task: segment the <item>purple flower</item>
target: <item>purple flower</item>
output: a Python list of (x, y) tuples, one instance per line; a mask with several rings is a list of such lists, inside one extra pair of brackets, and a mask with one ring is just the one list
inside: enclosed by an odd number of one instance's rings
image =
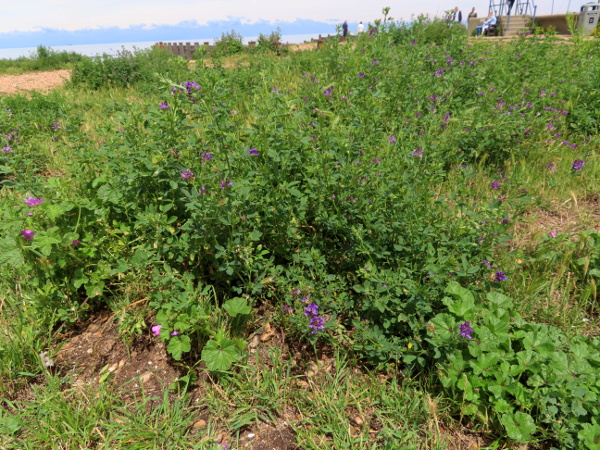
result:
[(227, 186), (231, 186), (232, 184), (231, 180), (228, 178), (224, 178), (220, 183), (221, 189), (224, 190)]
[(160, 109), (162, 110), (166, 110), (170, 109), (170, 106), (166, 103), (168, 102), (161, 102), (159, 106)]
[(80, 244), (82, 242), (79, 240), (73, 240), (71, 243), (72, 246), (76, 246)]
[(293, 293), (291, 294), (293, 297), (297, 297), (301, 292), (301, 290), (299, 289), (297, 289), (291, 292)]
[(497, 271), (496, 273), (495, 271), (494, 282), (502, 282), (507, 280), (507, 277), (503, 271)]
[(363, 78), (365, 75), (365, 73), (363, 72), (359, 72), (358, 76), (359, 78)]
[(3, 153), (13, 153), (13, 148), (9, 146), (4, 146), (2, 149)]
[(200, 86), (194, 81), (189, 81), (185, 83), (185, 85), (188, 91), (188, 93), (191, 92), (191, 88), (200, 89)]
[(205, 151), (201, 152), (201, 153), (203, 164), (207, 161), (213, 158), (213, 155)]
[(393, 135), (388, 138), (391, 143), (394, 144), (396, 143), (396, 140), (394, 136)]
[(31, 230), (22, 230), (21, 235), (26, 239), (30, 241), (32, 240), (35, 234), (35, 232)]
[(459, 329), (461, 336), (466, 338), (468, 339), (472, 339), (472, 334), (474, 330), (472, 328), (470, 324), (470, 320), (465, 322), (459, 325)]
[(377, 63), (378, 65), (378, 61), (377, 59), (373, 59), (371, 63), (372, 66), (376, 65)]
[(152, 327), (151, 328), (152, 333), (156, 336), (159, 336), (160, 331), (162, 327), (162, 325), (156, 325)]
[(416, 40), (415, 42), (414, 40), (410, 42), (410, 44), (411, 46), (415, 46), (416, 44)]
[(332, 93), (333, 87), (331, 87), (329, 88), (324, 91), (324, 95), (328, 97), (330, 97)]
[(318, 316), (318, 312), (319, 308), (317, 304), (313, 302), (304, 308), (304, 316), (306, 317), (313, 316)]
[(312, 334), (316, 334), (316, 332), (325, 329), (325, 322), (323, 318), (319, 316), (315, 316), (310, 319), (309, 327), (312, 331)]
[(292, 315), (294, 313), (294, 309), (288, 305), (283, 305), (282, 307), (282, 311), (283, 313)]
[(55, 131), (56, 131), (62, 128), (61, 124), (58, 122), (53, 122), (52, 126), (50, 127)]
[(483, 264), (484, 264), (489, 267), (491, 268), (492, 267), (492, 263), (487, 260), (483, 260)]
[(437, 77), (442, 77), (443, 73), (444, 73), (444, 69), (442, 68), (440, 69), (436, 71), (435, 71), (434, 75)]
[(490, 185), (492, 189), (496, 190), (500, 188), (500, 185), (498, 181), (495, 181), (490, 184)]
[(547, 169), (552, 172), (555, 170), (555, 164), (552, 162), (551, 162), (547, 164)]
[(424, 151), (420, 148), (422, 147), (418, 147), (412, 154), (413, 157), (417, 157), (422, 158), (424, 153)]
[(181, 176), (184, 180), (188, 180), (194, 178), (195, 178), (195, 176), (191, 171), (189, 168), (188, 169), (182, 170), (180, 171), (181, 175)]
[(500, 222), (500, 223), (505, 224), (510, 223), (510, 218), (508, 217), (503, 218)]
[(549, 235), (551, 238), (555, 238), (557, 236), (556, 232), (553, 231), (549, 233)]
[(31, 206), (37, 206), (43, 203), (44, 199), (45, 198), (40, 198), (28, 197), (24, 202), (26, 205)]
[(179, 331), (175, 330), (171, 333), (171, 336), (176, 336), (180, 334)]
[(572, 166), (572, 170), (579, 172), (581, 171), (581, 170), (584, 166), (585, 165), (583, 160), (578, 159), (574, 161)]
[(257, 156), (259, 155), (259, 151), (257, 149), (253, 148), (251, 149), (249, 149), (248, 152), (249, 155)]
[(308, 296), (305, 296), (301, 298), (301, 302), (305, 303), (308, 302), (309, 299)]

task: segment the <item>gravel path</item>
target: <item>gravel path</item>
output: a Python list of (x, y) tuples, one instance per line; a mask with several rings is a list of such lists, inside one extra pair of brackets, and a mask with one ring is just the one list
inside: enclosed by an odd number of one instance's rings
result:
[(0, 95), (5, 94), (15, 94), (21, 92), (34, 91), (47, 92), (56, 87), (61, 86), (70, 78), (70, 70), (54, 70), (56, 71), (34, 72), (18, 75), (0, 75)]

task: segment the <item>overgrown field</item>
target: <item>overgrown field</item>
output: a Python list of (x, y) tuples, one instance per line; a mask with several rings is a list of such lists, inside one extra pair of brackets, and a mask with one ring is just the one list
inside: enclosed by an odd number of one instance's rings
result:
[[(597, 282), (600, 277), (600, 79), (600, 40), (558, 43), (551, 37), (521, 37), (510, 43), (468, 39), (462, 30), (422, 18), (410, 26), (384, 19), (377, 33), (349, 42), (277, 57), (270, 49), (239, 57), (233, 66), (220, 58), (189, 64), (156, 51), (76, 61), (70, 86), (54, 92), (0, 98), (1, 303), (0, 332), (0, 434), (3, 448), (472, 448), (600, 448), (600, 353)], [(107, 359), (94, 360), (88, 384), (80, 382), (61, 357), (62, 347), (98, 317), (118, 327), (118, 337), (132, 349), (165, 347), (178, 378), (158, 396), (143, 390), (143, 378), (122, 384)], [(264, 438), (275, 429), (279, 440)]]

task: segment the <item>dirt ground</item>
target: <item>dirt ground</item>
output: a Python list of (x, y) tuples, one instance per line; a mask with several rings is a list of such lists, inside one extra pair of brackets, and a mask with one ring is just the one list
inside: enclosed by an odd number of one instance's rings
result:
[(20, 92), (34, 91), (47, 92), (63, 84), (70, 79), (71, 72), (68, 70), (57, 70), (53, 71), (34, 72), (18, 75), (0, 75), (0, 95), (5, 94), (16, 94)]

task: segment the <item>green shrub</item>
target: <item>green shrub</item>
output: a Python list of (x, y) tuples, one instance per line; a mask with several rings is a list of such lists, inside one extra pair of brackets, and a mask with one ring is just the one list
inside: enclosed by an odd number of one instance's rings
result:
[(264, 51), (277, 52), (281, 47), (281, 31), (278, 27), (277, 30), (273, 31), (268, 35), (260, 33), (257, 42), (257, 49), (260, 51)]
[(219, 40), (215, 40), (214, 56), (220, 57), (221, 56), (227, 56), (234, 55), (240, 53), (244, 50), (243, 37), (238, 33), (234, 29), (230, 32), (223, 32), (221, 37)]

